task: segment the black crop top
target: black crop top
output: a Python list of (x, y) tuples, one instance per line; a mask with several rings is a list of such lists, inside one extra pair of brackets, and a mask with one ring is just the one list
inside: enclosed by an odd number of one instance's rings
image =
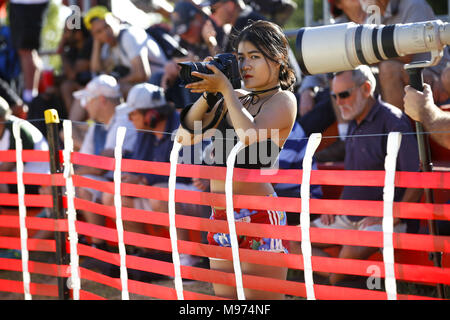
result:
[[(278, 158), (281, 148), (270, 139), (259, 141), (247, 146), (239, 151), (236, 157), (235, 164), (235, 168), (244, 168), (251, 169), (270, 168), (274, 166)], [(233, 127), (227, 121), (226, 112), (216, 129), (215, 135), (211, 138), (212, 142), (206, 149), (204, 153), (204, 162), (209, 165), (222, 166), (226, 166), (226, 163), (228, 156), (233, 148), (237, 143), (239, 139)]]

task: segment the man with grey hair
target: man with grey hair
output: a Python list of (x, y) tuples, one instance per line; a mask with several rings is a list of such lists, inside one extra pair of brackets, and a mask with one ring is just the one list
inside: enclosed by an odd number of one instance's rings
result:
[[(361, 66), (353, 70), (336, 73), (332, 81), (332, 91), (331, 95), (338, 105), (342, 118), (349, 121), (349, 128), (345, 142), (346, 147), (344, 164), (346, 170), (384, 170), (384, 165), (387, 149), (387, 136), (390, 132), (413, 133), (410, 121), (401, 110), (379, 99), (375, 99), (373, 95), (376, 83), (374, 76), (368, 66)], [(382, 231), (382, 217), (364, 217), (364, 210), (361, 210), (361, 216), (333, 215), (323, 215), (311, 223), (313, 227), (336, 229), (344, 229), (374, 231)], [(401, 171), (419, 171), (419, 161), (417, 141), (414, 134), (403, 134), (401, 144), (397, 159), (396, 170)], [(365, 187), (363, 182), (361, 186), (344, 186), (340, 199), (349, 200), (368, 200), (379, 201), (383, 200), (383, 187)], [(375, 252), (378, 248), (343, 245), (339, 253), (339, 258), (350, 259), (366, 259)], [(395, 192), (394, 201), (415, 202), (420, 200), (421, 190), (396, 188)], [(418, 226), (416, 221), (412, 220), (404, 221), (394, 218), (394, 232), (415, 232)], [(343, 274), (326, 274), (331, 284), (337, 284), (347, 277)], [(324, 244), (314, 244), (316, 254), (325, 255), (319, 248)]]

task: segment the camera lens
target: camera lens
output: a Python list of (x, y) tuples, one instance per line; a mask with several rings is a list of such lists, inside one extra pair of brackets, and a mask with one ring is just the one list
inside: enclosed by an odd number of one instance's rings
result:
[(181, 66), (180, 75), (180, 77), (183, 83), (186, 84), (200, 81), (203, 79), (190, 75), (194, 71), (201, 73), (206, 73), (208, 74), (213, 73), (206, 67), (205, 63), (199, 62), (183, 62), (178, 64)]
[(231, 82), (234, 88), (240, 88), (241, 85), (240, 80), (240, 75), (236, 58), (233, 54), (218, 54), (214, 59), (207, 62), (181, 62), (177, 64), (181, 66), (181, 69), (179, 75), (183, 85), (203, 80), (190, 74), (194, 71), (205, 74), (212, 74), (213, 72), (206, 67), (209, 65), (214, 65), (218, 69), (225, 74), (225, 75)]

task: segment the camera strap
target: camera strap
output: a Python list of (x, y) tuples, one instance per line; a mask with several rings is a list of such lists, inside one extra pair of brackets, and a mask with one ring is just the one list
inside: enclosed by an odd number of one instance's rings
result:
[[(214, 127), (218, 123), (223, 111), (224, 101), (222, 97), (221, 100), (214, 115), (214, 117), (211, 121), (207, 126), (203, 127), (201, 132), (202, 134), (206, 132), (208, 130)], [(194, 104), (191, 104), (182, 109), (180, 113), (180, 123), (183, 128), (191, 134), (194, 134), (195, 132), (187, 126), (185, 122), (185, 118), (188, 112), (193, 105)]]
[(260, 98), (259, 96), (260, 94), (275, 90), (280, 88), (280, 85), (271, 88), (263, 90), (253, 91), (239, 98), (240, 99), (242, 104), (244, 105), (248, 103), (253, 104), (253, 105), (259, 102)]

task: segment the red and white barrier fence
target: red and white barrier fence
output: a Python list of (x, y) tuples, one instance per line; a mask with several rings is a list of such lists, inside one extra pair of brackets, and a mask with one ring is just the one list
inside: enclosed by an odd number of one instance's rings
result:
[[(84, 290), (81, 279), (93, 281), (121, 290), (123, 299), (130, 299), (130, 293), (161, 299), (221, 299), (213, 295), (193, 292), (183, 288), (183, 279), (222, 284), (236, 287), (239, 299), (245, 299), (244, 288), (270, 291), (310, 299), (435, 299), (430, 297), (398, 293), (396, 281), (450, 285), (450, 237), (421, 234), (396, 233), (393, 229), (393, 219), (450, 220), (450, 204), (414, 203), (393, 202), (394, 187), (441, 189), (450, 190), (450, 172), (397, 172), (394, 167), (402, 136), (398, 133), (390, 133), (384, 171), (311, 170), (311, 159), (321, 140), (321, 135), (312, 135), (309, 140), (302, 170), (278, 170), (276, 175), (267, 175), (258, 170), (234, 168), (234, 157), (241, 146), (236, 146), (224, 167), (177, 164), (177, 157), (180, 146), (175, 141), (170, 163), (153, 162), (123, 159), (121, 155), (124, 133), (123, 129), (119, 130), (115, 158), (109, 158), (73, 152), (70, 122), (64, 121), (65, 148), (62, 152), (64, 174), (23, 173), (23, 162), (32, 161), (49, 162), (49, 153), (45, 151), (22, 150), (16, 126), (15, 131), (17, 150), (0, 151), (0, 162), (17, 162), (17, 172), (3, 172), (0, 176), (0, 184), (18, 184), (18, 194), (0, 194), (0, 206), (18, 206), (19, 216), (0, 214), (0, 228), (20, 228), (20, 237), (0, 236), (0, 248), (21, 250), (21, 260), (0, 258), (0, 270), (23, 272), (23, 281), (0, 279), (0, 291), (23, 293), (26, 300), (35, 295), (56, 297), (58, 293), (55, 285), (30, 282), (30, 273), (70, 278), (73, 299), (103, 299), (104, 297)], [(360, 215), (363, 210), (364, 216), (383, 217), (383, 232), (309, 228), (310, 214)], [(351, 185), (384, 187), (384, 201), (309, 199), (309, 185)], [(314, 283), (313, 272), (330, 272), (367, 277), (374, 268), (380, 271), (376, 276), (385, 279), (385, 291), (328, 286)], [(29, 238), (28, 230), (43, 230), (68, 232), (67, 248), (70, 253), (70, 266), (65, 266), (28, 260), (28, 251), (56, 252), (55, 241)], [(248, 196), (232, 194), (232, 180), (252, 182), (289, 183), (302, 184), (300, 198)], [(234, 221), (233, 207), (296, 212), (300, 214), (301, 227), (291, 226), (278, 226)], [(311, 243), (378, 247), (383, 248), (382, 260), (359, 260), (312, 256)], [(65, 186), (64, 207), (67, 211), (67, 219), (40, 218), (27, 215), (29, 207), (52, 208), (52, 196), (23, 194), (26, 185)], [(264, 252), (237, 248), (237, 235), (273, 238), (301, 242), (302, 254)], [(245, 262), (303, 270), (305, 282), (282, 280), (244, 274), (240, 262)], [(199, 232), (215, 232), (230, 233), (232, 242), (231, 248), (208, 245), (197, 241), (177, 240), (176, 227)], [(223, 207), (227, 207), (227, 222), (177, 214), (174, 202)], [(226, 194), (175, 189), (176, 177), (184, 177), (226, 180)], [(234, 261), (234, 273), (180, 265), (179, 253)], [(120, 181), (121, 172), (149, 173), (169, 176), (169, 187), (165, 188), (124, 183)], [(140, 210), (121, 206), (121, 196), (139, 197), (169, 201), (169, 213)], [(79, 266), (79, 256), (93, 257), (120, 267), (120, 278), (112, 278)], [(127, 279), (129, 268), (165, 275), (174, 278), (174, 288)], [(172, 252), (173, 263), (126, 255), (125, 244)], [(76, 198), (74, 187), (86, 187), (114, 194), (114, 206), (108, 206)], [(114, 171), (114, 182), (97, 181), (73, 174), (73, 165), (82, 165)], [(406, 251), (415, 256), (440, 251), (445, 259), (442, 268), (436, 267), (429, 263), (403, 263), (398, 260)], [(123, 227), (123, 220), (170, 228), (168, 236), (127, 232)], [(117, 243), (120, 252), (114, 254), (78, 243), (79, 234)], [(114, 222), (115, 227), (93, 225), (76, 219), (76, 210), (84, 210), (104, 216)]]

